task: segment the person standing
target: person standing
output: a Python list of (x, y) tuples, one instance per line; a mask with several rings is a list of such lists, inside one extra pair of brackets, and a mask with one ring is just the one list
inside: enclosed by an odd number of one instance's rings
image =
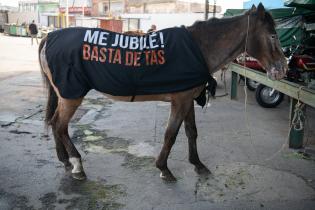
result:
[(37, 36), (38, 32), (37, 25), (36, 26), (34, 19), (31, 24), (29, 26), (29, 30), (31, 37), (31, 43), (33, 46), (33, 38), (36, 38), (36, 41), (38, 45), (38, 41)]
[(147, 33), (151, 33), (156, 31), (157, 29), (156, 25), (152, 24), (154, 25), (151, 25), (151, 27), (147, 32)]

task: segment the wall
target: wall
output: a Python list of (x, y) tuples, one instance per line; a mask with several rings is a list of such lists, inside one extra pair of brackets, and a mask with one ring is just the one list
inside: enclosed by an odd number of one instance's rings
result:
[(92, 9), (91, 12), (91, 16), (99, 16), (99, 3), (98, 5), (99, 1), (97, 0), (92, 0), (92, 6), (91, 4)]
[[(123, 13), (124, 7), (123, 2), (121, 1), (112, 1), (110, 5), (110, 13), (115, 16), (120, 14)], [(98, 5), (98, 12), (96, 16), (107, 16), (109, 11), (104, 11), (106, 5), (108, 8), (108, 1), (104, 2), (99, 2)]]
[[(157, 26), (157, 30), (172, 27), (184, 25), (187, 26), (191, 25), (197, 20), (203, 20), (204, 18), (204, 14), (202, 13), (175, 13), (173, 14), (122, 14), (121, 17), (124, 18), (140, 18), (140, 30), (144, 30), (142, 31), (145, 32), (150, 28), (153, 23)], [(217, 15), (217, 17), (222, 17), (222, 15)], [(210, 17), (213, 14), (209, 14)]]
[(176, 12), (176, 3), (174, 2), (170, 2), (172, 3), (159, 3), (147, 4), (145, 7), (145, 12), (152, 13), (172, 13)]
[(76, 21), (75, 26), (94, 28), (100, 27), (99, 26), (99, 21), (96, 19), (89, 18), (77, 17), (75, 21)]
[(29, 23), (31, 23), (33, 19), (34, 21), (35, 19), (35, 23), (38, 23), (38, 13), (36, 12), (9, 12), (8, 17), (8, 22), (11, 23), (15, 23), (20, 24), (24, 22)]
[(40, 25), (43, 26), (48, 26), (48, 15), (44, 14), (40, 14)]
[(40, 3), (39, 8), (39, 12), (55, 12), (53, 13), (59, 12), (59, 4), (57, 3), (52, 3), (46, 2), (48, 3)]
[[(221, 8), (221, 14), (223, 15), (225, 13), (226, 9), (241, 9), (243, 8), (243, 4), (244, 0), (227, 0), (229, 1), (225, 0), (216, 0), (216, 4), (221, 6), (222, 10)], [(210, 0), (209, 0), (210, 2), (212, 1)]]
[[(92, 5), (92, 0), (68, 0), (68, 6), (70, 7), (74, 6), (72, 7), (81, 7), (83, 6), (87, 7), (91, 7)], [(66, 7), (66, 4), (67, 0), (59, 0), (60, 6), (61, 7)]]
[(4, 27), (4, 23), (5, 25), (8, 21), (8, 11), (2, 10), (0, 10), (0, 32), (3, 32)]

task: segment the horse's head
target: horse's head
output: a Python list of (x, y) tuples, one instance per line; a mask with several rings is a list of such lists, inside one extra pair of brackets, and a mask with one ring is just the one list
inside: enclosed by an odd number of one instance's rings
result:
[(284, 77), (287, 70), (288, 69), (285, 57), (280, 46), (280, 43), (275, 30), (275, 24), (271, 15), (265, 10), (264, 6), (260, 3), (257, 8), (254, 6), (247, 12), (249, 24), (247, 46), (247, 53), (251, 56), (257, 59), (263, 67), (267, 72), (268, 77), (273, 80), (279, 80)]

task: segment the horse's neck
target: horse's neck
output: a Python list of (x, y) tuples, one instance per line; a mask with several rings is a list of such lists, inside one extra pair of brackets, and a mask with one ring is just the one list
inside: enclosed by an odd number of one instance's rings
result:
[(208, 66), (209, 72), (213, 73), (217, 71), (225, 65), (230, 62), (234, 59), (243, 51), (244, 51), (246, 35), (247, 27), (247, 16), (242, 16), (240, 17), (232, 18), (228, 20), (219, 21), (219, 23), (210, 24), (202, 23), (200, 24), (205, 24), (204, 27), (197, 27), (191, 26), (189, 29), (196, 42), (197, 42), (203, 54)]

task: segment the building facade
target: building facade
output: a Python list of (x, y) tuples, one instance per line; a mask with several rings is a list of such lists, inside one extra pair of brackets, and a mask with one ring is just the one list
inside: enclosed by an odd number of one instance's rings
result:
[[(123, 22), (123, 31), (132, 31), (139, 30), (146, 32), (152, 24), (156, 24), (159, 29), (180, 25), (185, 25), (190, 24), (197, 20), (202, 20), (204, 16), (205, 6), (203, 0), (92, 0), (92, 6), (91, 17), (103, 17), (121, 19)], [(220, 5), (213, 6), (213, 2), (209, 4), (209, 10), (210, 18), (214, 13), (219, 18), (222, 10)]]
[(59, 11), (59, 0), (29, 0), (25, 1), (19, 1), (19, 4), (18, 11), (8, 13), (9, 19), (8, 23), (24, 24), (28, 24), (32, 22), (33, 20), (38, 24), (42, 26), (48, 26), (52, 25), (56, 27), (60, 25), (58, 20), (57, 22), (56, 19), (58, 19), (59, 14), (58, 9)]
[(98, 17), (105, 16), (111, 17), (115, 16), (119, 16), (120, 14), (124, 13), (125, 9), (125, 1), (127, 0), (92, 0), (92, 16)]
[[(84, 19), (84, 17), (90, 17), (92, 12), (92, 0), (68, 0), (68, 4), (69, 22), (68, 26), (76, 26), (76, 19)], [(61, 16), (65, 17), (66, 13), (67, 4), (67, 0), (58, 0), (60, 1), (59, 12)]]
[[(146, 32), (150, 28), (152, 24), (156, 25), (158, 30), (160, 29), (177, 26), (186, 25), (190, 25), (197, 20), (203, 20), (204, 18), (205, 6), (204, 1), (196, 0), (125, 0), (125, 12), (121, 16), (124, 21), (124, 30), (140, 30)], [(221, 17), (221, 6), (217, 5), (209, 4), (208, 11), (210, 17), (214, 16)]]
[[(15, 23), (20, 24), (24, 23), (28, 24), (33, 20), (41, 26), (52, 26), (58, 28), (66, 27), (66, 9), (68, 5), (69, 26), (101, 27), (102, 25), (106, 25), (109, 20), (120, 20), (122, 27), (121, 31), (132, 31), (139, 30), (146, 32), (153, 23), (160, 29), (176, 26), (185, 25), (189, 25), (198, 20), (203, 20), (205, 8), (204, 0), (67, 0), (23, 0), (19, 2), (19, 11), (9, 13), (9, 23)], [(212, 2), (210, 0), (209, 9), (209, 17), (213, 16), (220, 17), (221, 5), (213, 5), (216, 1)]]

